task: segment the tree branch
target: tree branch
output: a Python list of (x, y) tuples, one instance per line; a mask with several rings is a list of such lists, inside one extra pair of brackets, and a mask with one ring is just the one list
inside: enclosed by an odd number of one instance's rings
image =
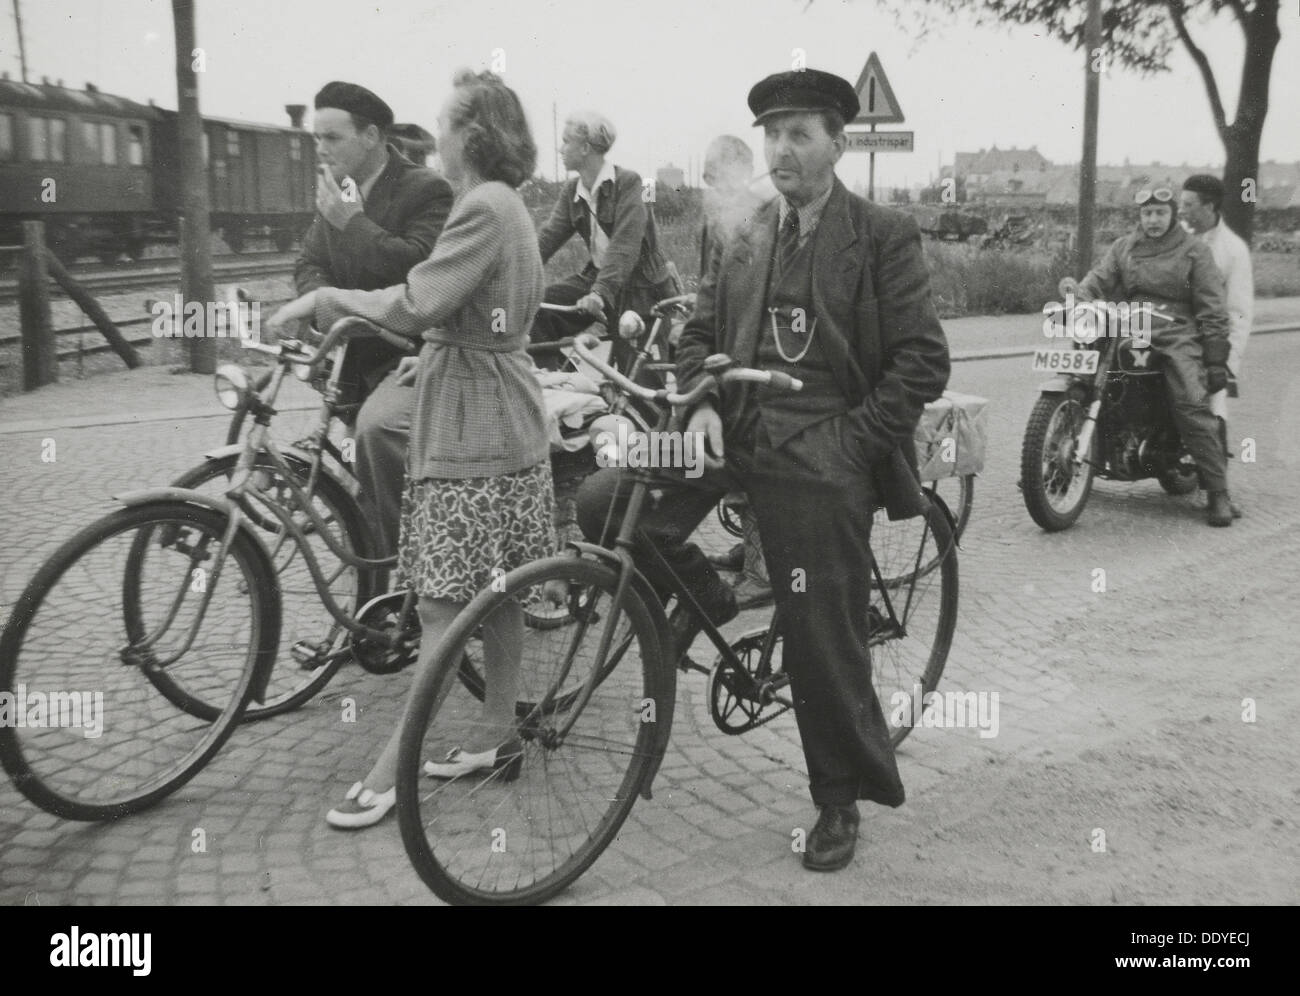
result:
[(1240, 25), (1245, 29), (1249, 16), (1241, 0), (1228, 0), (1228, 4), (1233, 11)]
[[(1227, 131), (1226, 116), (1217, 84), (1207, 57), (1190, 36), (1183, 18), (1183, 6), (1181, 0), (1166, 0), (1165, 5), (1179, 37), (1200, 71), (1208, 96), (1215, 125), (1221, 136)], [(1238, 6), (1241, 0), (1236, 0)]]

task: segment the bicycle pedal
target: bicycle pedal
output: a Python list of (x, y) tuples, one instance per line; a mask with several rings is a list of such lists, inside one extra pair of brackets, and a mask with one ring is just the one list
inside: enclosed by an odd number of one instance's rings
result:
[(329, 646), (325, 644), (314, 644), (305, 640), (301, 640), (294, 643), (290, 652), (292, 657), (299, 665), (302, 670), (314, 670), (327, 663), (326, 656)]

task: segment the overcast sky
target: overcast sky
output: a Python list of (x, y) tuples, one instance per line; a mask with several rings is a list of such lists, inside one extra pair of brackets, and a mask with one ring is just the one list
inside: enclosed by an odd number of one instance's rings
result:
[[(274, 123), (286, 122), (283, 104), (309, 103), (321, 83), (337, 78), (360, 82), (386, 98), (400, 120), (413, 120), (432, 130), (456, 67), (487, 68), (503, 54), (506, 80), (522, 98), (539, 144), (541, 173), (553, 174), (552, 112), (593, 106), (612, 118), (620, 132), (612, 160), (648, 175), (669, 160), (682, 167), (699, 159), (710, 137), (728, 131), (749, 140), (761, 162), (762, 142), (744, 103), (750, 85), (769, 73), (790, 68), (793, 48), (805, 50), (808, 66), (838, 73), (854, 83), (870, 51), (876, 50), (907, 120), (880, 130), (914, 130), (916, 151), (877, 156), (877, 185), (924, 182), (958, 151), (1035, 145), (1053, 163), (1076, 162), (1081, 154), (1083, 55), (1026, 27), (977, 27), (962, 19), (937, 24), (922, 38), (910, 17), (901, 26), (872, 0), (669, 0), (402, 0), (365, 4), (350, 0), (199, 0), (198, 39), (208, 58), (199, 93), (204, 113)], [(104, 91), (176, 107), (171, 6), (166, 0), (21, 0), (30, 79), (61, 78), (71, 87), (93, 82)], [(1170, 72), (1146, 79), (1113, 66), (1102, 79), (1099, 160), (1222, 164), (1223, 150), (1212, 124), (1204, 88), (1190, 58), (1178, 47)], [(1263, 136), (1261, 159), (1300, 160), (1300, 3), (1282, 3), (1281, 40), (1274, 59), (1271, 108)], [(1211, 59), (1231, 119), (1242, 63), (1242, 34), (1227, 14), (1191, 28)], [(0, 64), (16, 79), (20, 71), (10, 0), (0, 14)], [(839, 170), (847, 182), (866, 178), (867, 156), (850, 153)]]

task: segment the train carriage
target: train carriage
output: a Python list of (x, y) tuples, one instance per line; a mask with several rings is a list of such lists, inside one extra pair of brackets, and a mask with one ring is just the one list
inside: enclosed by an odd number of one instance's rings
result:
[[(177, 241), (180, 207), (178, 113), (103, 93), (89, 83), (83, 92), (58, 85), (25, 83), (0, 78), (0, 243), (21, 243), (21, 221), (45, 220), (49, 245), (67, 261), (83, 253), (95, 253), (107, 262), (124, 253), (138, 260), (148, 245)], [(314, 213), (314, 147), (310, 134), (301, 129), (302, 107), (290, 107), (291, 126), (282, 127), (215, 118), (204, 118), (204, 160), (208, 179), (212, 230), (221, 234), (232, 250), (241, 251), (251, 238), (269, 237), (281, 251), (289, 250), (305, 230)]]

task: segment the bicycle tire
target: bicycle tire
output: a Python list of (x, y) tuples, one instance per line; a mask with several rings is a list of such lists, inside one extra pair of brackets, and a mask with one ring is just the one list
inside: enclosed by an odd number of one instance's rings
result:
[[(443, 900), (457, 904), (516, 905), (542, 902), (564, 890), (591, 865), (614, 838), (661, 759), (671, 725), (676, 675), (660, 648), (655, 618), (635, 589), (629, 587), (618, 623), (626, 618), (629, 631), (616, 666), (564, 710), (537, 709), (515, 726), (519, 753), (512, 763), (485, 776), (430, 781), (421, 773), (435, 704), (474, 636), (504, 601), (526, 602), (530, 590), (554, 582), (587, 589), (594, 625), (578, 619), (573, 627), (544, 631), (528, 629), (521, 659), (521, 689), (540, 689), (532, 697), (541, 703), (552, 696), (568, 674), (554, 675), (547, 654), (558, 654), (589, 674), (602, 630), (610, 621), (599, 613), (618, 586), (618, 573), (604, 563), (559, 555), (526, 565), (506, 575), (503, 592), (484, 591), (464, 610), (440, 642), (438, 659), (419, 676), (402, 728), (396, 789), (400, 827), (406, 851), (422, 880)], [(449, 699), (442, 705), (438, 735), (445, 740), (454, 727), (473, 728), (479, 703)], [(555, 732), (571, 719), (575, 725), (561, 738)]]
[[(159, 501), (120, 509), (83, 528), (59, 547), (29, 583), (0, 637), (0, 691), (15, 695), (34, 684), (52, 707), (54, 694), (62, 693), (69, 718), (78, 712), (68, 695), (91, 695), (61, 688), (59, 665), (65, 661), (73, 683), (87, 678), (98, 696), (99, 732), (92, 736), (84, 721), (79, 744), (76, 728), (32, 724), (29, 706), (26, 726), (0, 723), (0, 762), (24, 797), (60, 818), (91, 821), (113, 819), (143, 810), (189, 781), (223, 745), (236, 726), (257, 679), (272, 663), (279, 640), (280, 610), (272, 567), (264, 551), (248, 533), (237, 533), (201, 617), (195, 612), (201, 601), (192, 572), (207, 544), (221, 541), (226, 519), (211, 509), (185, 502)], [(151, 601), (149, 619), (128, 620), (117, 592), (138, 530), (173, 530), (175, 559), (155, 561), (160, 573), (142, 579)], [(210, 720), (199, 719), (171, 704), (152, 681), (131, 673), (162, 666), (220, 685), (220, 707)], [(233, 619), (239, 643), (227, 635), (209, 636), (209, 622)], [(143, 640), (142, 626), (155, 641)], [(159, 661), (176, 651), (173, 661)]]
[[(948, 516), (932, 502), (927, 514), (900, 522), (921, 525), (921, 536), (914, 560), (931, 559), (930, 548), (939, 551), (932, 558), (939, 571), (909, 571), (905, 578), (889, 581), (881, 569), (882, 586), (873, 579), (871, 602), (868, 609), (883, 625), (869, 642), (872, 655), (873, 684), (892, 728), (891, 739), (896, 748), (912, 730), (914, 724), (892, 722), (905, 709), (900, 695), (907, 695), (906, 718), (911, 719), (923, 716), (926, 696), (935, 691), (945, 666), (956, 626), (959, 584), (955, 537)], [(889, 618), (881, 618), (880, 606), (887, 597), (896, 615), (902, 602), (902, 634), (893, 633)], [(929, 646), (922, 667), (909, 641), (923, 629)], [(873, 556), (879, 556), (876, 538), (873, 534)], [(922, 613), (919, 600), (924, 599), (927, 607)], [(938, 593), (930, 591), (937, 579)], [(876, 513), (878, 526), (884, 513)]]
[[(283, 527), (261, 506), (253, 522), (260, 527), (257, 534), (271, 548), (285, 620), (277, 660), (262, 703), (250, 702), (243, 716), (244, 721), (268, 718), (301, 708), (325, 687), (346, 661), (338, 650), (347, 639), (347, 631), (333, 619), (325, 607), (296, 546), (287, 555), (274, 544)], [(370, 557), (373, 549), (369, 526), (360, 508), (347, 489), (322, 469), (318, 473), (311, 497), (318, 511), (326, 513), (327, 522), (338, 522), (344, 547), (363, 557)], [(321, 537), (312, 549), (317, 558), (328, 558), (333, 580), (330, 590), (343, 607), (353, 613), (377, 593), (383, 574), (348, 567), (336, 558)], [(208, 483), (230, 480), (240, 456), (232, 454), (203, 462), (175, 479), (172, 486), (202, 491)], [(331, 635), (327, 663), (308, 671), (291, 658), (290, 649), (299, 642), (323, 642), (315, 639), (327, 628)], [(214, 707), (160, 676), (170, 687), (160, 689), (179, 706), (202, 718), (209, 718)], [(287, 455), (285, 459), (301, 485), (305, 485), (312, 467)], [(263, 453), (255, 467), (267, 473), (276, 472)], [(261, 523), (272, 520), (276, 531), (268, 535)], [(260, 503), (247, 500), (242, 504), (246, 514)], [(351, 596), (345, 575), (353, 576)], [(316, 530), (307, 528), (306, 537), (311, 537)]]

